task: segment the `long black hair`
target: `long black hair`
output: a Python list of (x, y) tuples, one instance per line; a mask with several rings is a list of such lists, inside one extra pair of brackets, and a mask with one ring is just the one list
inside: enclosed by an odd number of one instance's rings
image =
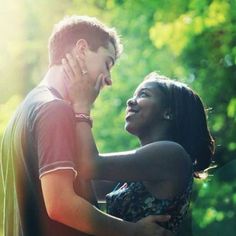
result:
[(184, 148), (190, 156), (194, 165), (195, 177), (200, 177), (200, 173), (205, 171), (211, 165), (214, 152), (215, 148), (215, 144), (214, 140), (211, 135), (207, 123), (207, 118), (205, 109), (203, 104), (199, 96), (190, 88), (185, 84), (165, 77), (154, 72), (145, 77), (145, 80), (151, 80), (157, 83), (158, 88), (161, 90), (164, 95), (163, 98), (166, 108), (168, 108), (170, 112), (171, 116), (170, 123), (171, 121), (171, 132), (173, 140), (183, 146)]

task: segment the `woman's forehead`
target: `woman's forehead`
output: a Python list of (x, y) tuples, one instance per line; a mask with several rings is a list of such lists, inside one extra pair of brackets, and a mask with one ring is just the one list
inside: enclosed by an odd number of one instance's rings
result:
[(146, 89), (153, 91), (157, 91), (160, 90), (158, 84), (158, 82), (156, 81), (143, 81), (137, 88), (135, 91), (135, 93), (136, 93), (141, 90)]

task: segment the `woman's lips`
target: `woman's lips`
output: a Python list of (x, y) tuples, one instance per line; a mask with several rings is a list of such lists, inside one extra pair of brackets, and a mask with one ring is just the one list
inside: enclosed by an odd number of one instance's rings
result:
[(135, 115), (138, 111), (133, 109), (128, 109), (126, 113), (126, 118), (125, 116), (126, 119), (131, 116)]

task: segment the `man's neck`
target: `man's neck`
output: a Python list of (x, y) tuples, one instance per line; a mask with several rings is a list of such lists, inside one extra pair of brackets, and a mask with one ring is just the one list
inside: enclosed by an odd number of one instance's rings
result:
[(47, 73), (44, 78), (40, 84), (41, 85), (45, 85), (49, 87), (52, 87), (58, 91), (63, 98), (63, 99), (68, 100), (67, 90), (66, 88), (65, 77), (64, 72), (62, 66), (58, 65), (56, 65), (51, 67), (50, 67)]

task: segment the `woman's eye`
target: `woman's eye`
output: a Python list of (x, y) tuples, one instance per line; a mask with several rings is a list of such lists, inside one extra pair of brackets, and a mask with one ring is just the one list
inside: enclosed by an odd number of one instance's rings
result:
[(139, 96), (141, 97), (145, 97), (149, 95), (147, 93), (143, 91), (144, 92), (141, 92)]

